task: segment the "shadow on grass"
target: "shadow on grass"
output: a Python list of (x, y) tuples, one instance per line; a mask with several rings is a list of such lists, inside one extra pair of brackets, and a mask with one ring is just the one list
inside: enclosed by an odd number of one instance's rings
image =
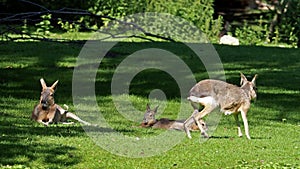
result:
[[(61, 143), (58, 141), (63, 140), (59, 138), (72, 138), (72, 142), (81, 140), (81, 138), (88, 137), (85, 132), (82, 126), (78, 125), (80, 124), (70, 125), (54, 124), (47, 127), (42, 125), (35, 122), (30, 122), (28, 118), (25, 123), (20, 123), (20, 121), (17, 121), (17, 117), (9, 116), (11, 117), (7, 117), (9, 122), (5, 122), (2, 117), (0, 121), (1, 125), (0, 132), (1, 133), (0, 140), (0, 148), (2, 152), (0, 154), (0, 164), (5, 165), (12, 165), (19, 164), (35, 168), (39, 166), (32, 166), (31, 161), (40, 161), (40, 164), (43, 164), (42, 168), (54, 168), (69, 167), (78, 163), (80, 163), (82, 158), (74, 152), (79, 151), (76, 146), (69, 146), (65, 141)], [(94, 131), (103, 133), (104, 132), (114, 132), (108, 128), (95, 127), (91, 126), (84, 126), (89, 133)], [(85, 143), (79, 142), (76, 144), (83, 144)]]
[[(209, 139), (247, 139), (244, 137), (238, 137), (224, 136), (210, 136)], [(271, 139), (271, 137), (251, 137), (251, 140), (264, 140)]]
[[(25, 124), (20, 124), (16, 123), (4, 126), (1, 127), (0, 131), (1, 135), (1, 139), (0, 148), (3, 151), (0, 155), (0, 164), (5, 165), (10, 165), (21, 164), (27, 166), (29, 165), (29, 162), (35, 161), (39, 161), (49, 166), (42, 166), (40, 167), (61, 166), (66, 166), (73, 165), (80, 162), (80, 157), (72, 154), (72, 151), (76, 151), (76, 147), (67, 146), (58, 142), (54, 142), (55, 137), (79, 137), (83, 135), (81, 127), (75, 127), (75, 126), (66, 128), (52, 127), (46, 127), (20, 126)], [(48, 142), (42, 141), (40, 140), (48, 140)]]
[[(80, 157), (71, 153), (76, 150), (76, 147), (67, 146), (57, 143), (58, 144), (52, 143), (34, 143), (29, 146), (25, 144), (20, 141), (22, 139), (29, 139), (20, 137), (18, 138), (10, 138), (8, 139), (2, 136), (2, 140), (0, 146), (2, 152), (0, 155), (0, 164), (5, 165), (13, 165), (17, 164), (28, 165), (28, 162), (35, 160), (41, 161), (44, 165), (45, 163), (49, 166), (46, 167), (55, 166), (60, 166), (60, 167), (73, 165), (80, 162)], [(38, 166), (42, 168), (46, 166)]]

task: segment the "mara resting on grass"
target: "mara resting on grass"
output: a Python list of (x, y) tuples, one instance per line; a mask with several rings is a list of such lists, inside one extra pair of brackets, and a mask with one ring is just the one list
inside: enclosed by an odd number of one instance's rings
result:
[[(240, 111), (244, 125), (246, 137), (250, 139), (247, 117), (247, 113), (250, 108), (250, 102), (257, 97), (257, 89), (255, 83), (257, 76), (256, 74), (251, 81), (248, 81), (246, 77), (241, 73), (241, 81), (240, 83), (241, 87), (224, 82), (225, 81), (207, 79), (199, 82), (190, 90), (188, 99), (191, 103), (194, 110), (192, 114), (184, 123), (184, 129), (186, 133), (188, 138), (192, 138), (189, 130), (189, 126), (196, 122), (201, 132), (204, 137), (209, 137), (205, 130), (202, 127), (200, 122), (204, 116), (210, 113), (219, 106), (219, 109), (227, 115), (233, 114), (238, 128), (238, 136), (242, 136), (240, 125), (238, 117)], [(198, 109), (199, 104), (204, 107), (199, 113)]]
[[(184, 121), (186, 120), (171, 120), (166, 118), (156, 119), (155, 116), (157, 112), (158, 108), (158, 106), (154, 109), (152, 111), (150, 107), (147, 103), (146, 111), (144, 115), (143, 122), (141, 123), (141, 127), (148, 127), (166, 129), (171, 129), (180, 130), (184, 130)], [(194, 123), (193, 123), (190, 128), (190, 130), (199, 130), (198, 126)], [(204, 130), (207, 130), (207, 127), (203, 120), (200, 120), (201, 125)]]
[(72, 113), (67, 111), (57, 104), (55, 104), (54, 99), (54, 94), (56, 86), (58, 82), (58, 79), (51, 87), (47, 87), (46, 83), (45, 83), (44, 79), (40, 79), (40, 82), (42, 86), (42, 90), (39, 104), (35, 106), (33, 111), (32, 114), (32, 119), (47, 126), (48, 125), (54, 123), (58, 123), (60, 122), (66, 124), (71, 124), (66, 122), (68, 118), (76, 120), (83, 124), (87, 125), (91, 124), (87, 122), (80, 119), (79, 117)]

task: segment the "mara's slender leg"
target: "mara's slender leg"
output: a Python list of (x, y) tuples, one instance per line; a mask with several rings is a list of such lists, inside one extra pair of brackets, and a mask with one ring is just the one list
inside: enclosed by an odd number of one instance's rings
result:
[(201, 123), (200, 120), (208, 114), (212, 112), (216, 107), (217, 106), (211, 105), (206, 105), (203, 110), (194, 117), (196, 122), (196, 123), (198, 126), (201, 132), (201, 136), (202, 135), (206, 138), (210, 137), (209, 136), (206, 132)]
[[(185, 121), (183, 125), (184, 129), (185, 133), (186, 131), (187, 137), (191, 139), (192, 138), (190, 132), (190, 126), (195, 122), (194, 119), (195, 114), (196, 114), (200, 113), (198, 111), (198, 109), (194, 109), (194, 111), (192, 115)], [(199, 128), (201, 131), (202, 126), (201, 128)]]
[[(202, 120), (202, 118), (214, 110), (217, 106), (217, 105), (213, 97), (209, 97), (211, 96), (201, 98), (193, 96), (188, 97), (188, 100), (191, 101), (192, 107), (193, 105), (194, 110), (193, 114), (185, 121), (184, 126), (185, 130), (187, 134), (188, 138), (192, 138), (191, 137), (189, 130), (187, 130), (187, 126), (188, 127), (193, 123), (191, 122), (196, 122), (196, 123), (199, 128), (201, 133), (204, 137), (208, 137), (208, 135), (201, 125), (200, 120)], [(198, 108), (197, 105), (199, 105), (199, 104), (204, 106), (204, 107), (201, 112), (198, 112)]]
[(237, 126), (238, 132), (238, 136), (241, 137), (243, 136), (241, 135), (243, 135), (241, 131), (240, 124), (238, 117), (238, 114), (234, 114), (234, 116)]
[(188, 138), (192, 138), (191, 137), (190, 133), (188, 129), (189, 125), (193, 124), (192, 123), (192, 122), (196, 122), (197, 125), (200, 130), (201, 134), (202, 135), (207, 138), (209, 137), (202, 125), (200, 121), (202, 118), (214, 110), (217, 107), (210, 105), (206, 105), (208, 106), (205, 106), (201, 112), (198, 112), (197, 108), (192, 115), (186, 120), (184, 124), (184, 128), (187, 134)]
[(91, 124), (81, 119), (77, 116), (74, 114), (70, 112), (66, 112), (66, 118), (70, 118), (78, 121), (83, 124), (87, 125), (91, 125)]
[(210, 138), (209, 137), (202, 125), (199, 120), (195, 119), (195, 117), (193, 117), (193, 118), (197, 125), (200, 130), (201, 134), (202, 135), (206, 138)]
[(246, 115), (247, 112), (245, 111), (241, 111), (241, 115), (243, 120), (245, 131), (246, 136), (248, 139), (252, 139), (251, 138), (249, 134), (249, 130), (248, 123)]
[(49, 124), (48, 122), (43, 122), (42, 120), (38, 120), (36, 121), (46, 126), (50, 125)]

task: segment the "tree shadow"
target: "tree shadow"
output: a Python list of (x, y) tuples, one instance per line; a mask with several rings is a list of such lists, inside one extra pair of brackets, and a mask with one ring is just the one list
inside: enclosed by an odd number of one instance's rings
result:
[[(76, 147), (66, 146), (61, 144), (51, 143), (35, 143), (31, 146), (26, 145), (21, 143), (18, 139), (26, 139), (24, 138), (11, 138), (9, 139), (2, 140), (2, 142), (5, 141), (5, 143), (0, 145), (2, 152), (0, 155), (0, 163), (3, 165), (13, 165), (17, 164), (28, 165), (28, 161), (36, 160), (36, 158), (43, 158), (39, 160), (41, 160), (45, 163), (50, 166), (58, 166), (65, 167), (77, 164), (81, 161), (80, 157), (72, 153), (72, 151), (76, 151)], [(15, 160), (21, 158), (26, 158), (16, 161)], [(60, 156), (65, 156), (65, 157), (60, 159)]]
[[(209, 139), (232, 139), (230, 140), (237, 139), (247, 139), (244, 137), (238, 137), (224, 136), (210, 136)], [(251, 137), (251, 140), (264, 140), (271, 139), (271, 137)]]

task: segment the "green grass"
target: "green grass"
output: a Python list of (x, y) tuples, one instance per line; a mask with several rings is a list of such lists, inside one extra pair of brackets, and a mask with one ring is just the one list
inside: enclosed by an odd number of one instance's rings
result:
[[(239, 84), (239, 71), (251, 76), (258, 73), (257, 86), (259, 90), (257, 100), (252, 104), (248, 116), (252, 140), (237, 137), (237, 133), (233, 117), (223, 115), (216, 131), (212, 134), (212, 138), (200, 145), (198, 132), (192, 132), (193, 139), (184, 138), (181, 142), (168, 151), (152, 157), (140, 158), (129, 158), (115, 155), (96, 145), (79, 124), (67, 126), (63, 125), (56, 125), (45, 127), (30, 120), (31, 113), (34, 105), (38, 102), (40, 91), (39, 79), (43, 77), (49, 85), (58, 79), (60, 80), (55, 98), (58, 104), (66, 104), (70, 106), (70, 110), (75, 111), (72, 99), (72, 76), (77, 57), (82, 46), (77, 44), (36, 42), (22, 42), (14, 43), (0, 43), (0, 108), (0, 167), (5, 168), (285, 168), (300, 168), (300, 87), (300, 50), (271, 47), (264, 47), (242, 46), (237, 47), (223, 46), (215, 46), (222, 60), (228, 83)], [(112, 50), (118, 57), (108, 57), (103, 60), (97, 74), (96, 85), (97, 100), (102, 114), (110, 125), (117, 131), (132, 137), (149, 138), (164, 132), (163, 130), (138, 128), (138, 121), (131, 121), (119, 114), (115, 107), (110, 93), (111, 85), (111, 80), (115, 70), (127, 55), (144, 48), (151, 47), (167, 48), (180, 57), (191, 69), (196, 76), (197, 81), (208, 77), (200, 60), (180, 44), (168, 43), (121, 43)], [(168, 100), (164, 113), (159, 109), (159, 117), (176, 118), (180, 102), (180, 95), (177, 84), (168, 74), (158, 70), (151, 69), (139, 73), (130, 84), (130, 99), (137, 110), (144, 111), (146, 105), (149, 101), (148, 96), (151, 91), (158, 88), (164, 91)], [(192, 112), (191, 108), (187, 110), (187, 115)], [(81, 112), (74, 112), (82, 116)], [(152, 106), (160, 103), (156, 102)]]

